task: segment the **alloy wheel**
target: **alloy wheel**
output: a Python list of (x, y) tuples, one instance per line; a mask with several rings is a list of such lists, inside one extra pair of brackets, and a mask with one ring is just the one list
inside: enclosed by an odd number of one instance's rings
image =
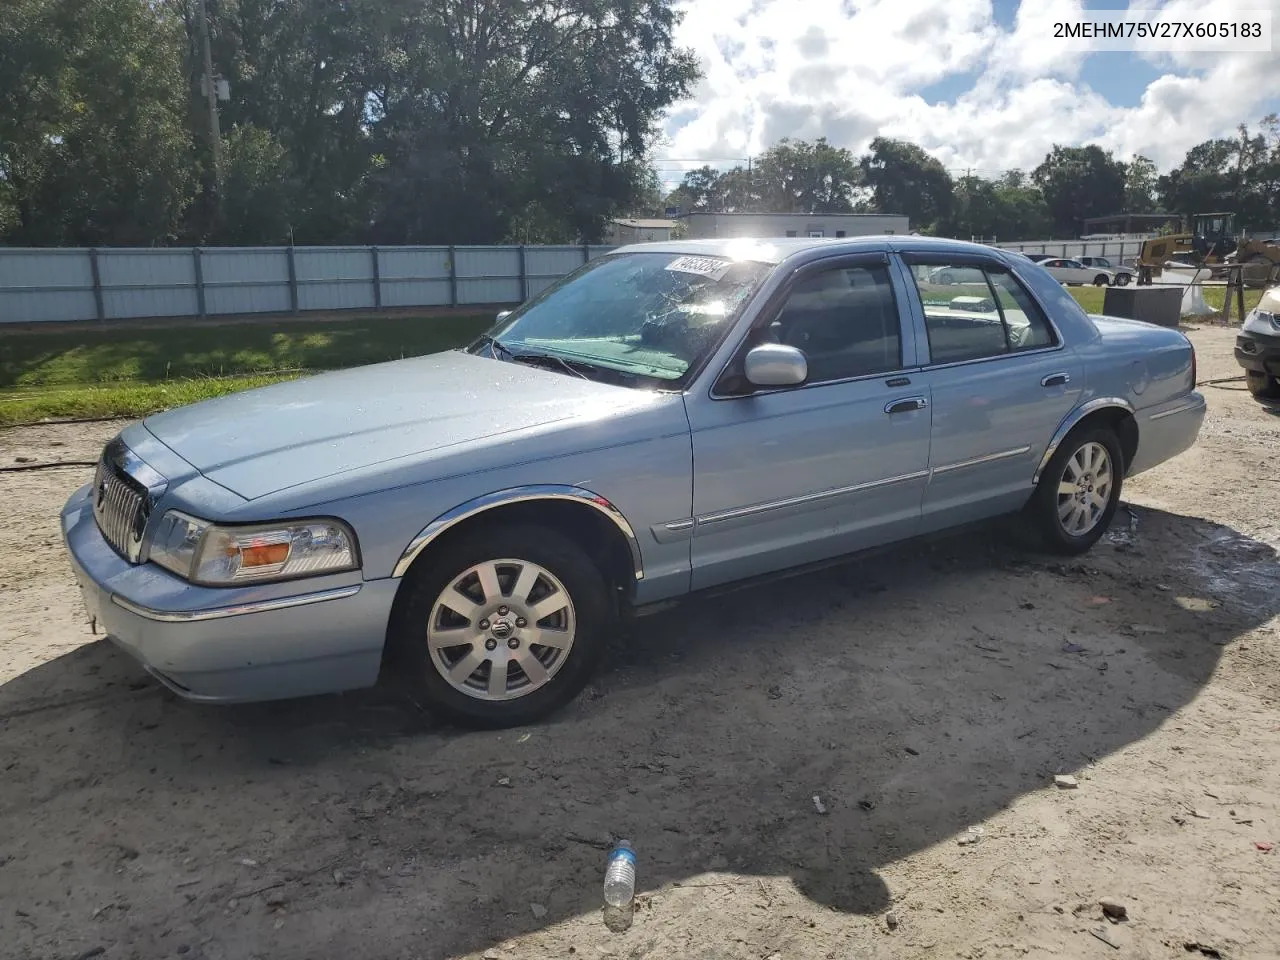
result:
[(434, 601), (428, 622), (427, 641), (431, 664), (454, 689), (479, 700), (498, 701), (522, 697), (545, 686), (565, 664), (575, 639), (576, 619), (572, 599), (562, 583), (547, 568), (521, 559), (498, 559), (475, 564), (454, 578)]

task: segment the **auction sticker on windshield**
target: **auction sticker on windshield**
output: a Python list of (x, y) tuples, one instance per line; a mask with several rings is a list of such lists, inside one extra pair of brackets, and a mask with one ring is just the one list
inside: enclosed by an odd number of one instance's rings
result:
[(733, 261), (715, 257), (693, 256), (681, 256), (674, 260), (664, 268), (669, 271), (688, 273), (709, 277), (713, 280), (718, 280), (724, 276), (733, 264)]

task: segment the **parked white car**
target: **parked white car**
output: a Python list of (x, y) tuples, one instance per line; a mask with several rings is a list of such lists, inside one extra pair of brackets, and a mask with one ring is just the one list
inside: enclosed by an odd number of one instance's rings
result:
[(1065, 259), (1045, 259), (1038, 264), (1043, 267), (1056, 279), (1065, 284), (1072, 285), (1094, 285), (1099, 286), (1112, 285), (1117, 281), (1114, 269), (1092, 266), (1087, 266), (1079, 260)]
[(1135, 274), (1134, 270), (1123, 264), (1115, 264), (1109, 259), (1105, 257), (1082, 257), (1078, 260), (1087, 267), (1099, 267), (1114, 274), (1114, 285), (1124, 286), (1133, 281)]

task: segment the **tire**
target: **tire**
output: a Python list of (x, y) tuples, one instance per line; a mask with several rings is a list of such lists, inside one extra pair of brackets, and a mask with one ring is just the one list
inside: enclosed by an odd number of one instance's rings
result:
[(949, 272), (944, 272), (938, 275), (938, 282), (943, 285), (955, 285), (955, 276)]
[[(597, 666), (616, 618), (606, 578), (583, 548), (557, 531), (537, 526), (501, 527), (483, 527), (446, 543), (438, 555), (427, 557), (410, 571), (402, 588), (409, 591), (394, 617), (388, 639), (391, 678), (424, 707), (445, 719), (465, 726), (494, 729), (529, 724), (559, 709), (579, 693)], [(449, 630), (457, 630), (458, 645), (444, 642)], [(536, 620), (532, 615), (540, 602), (547, 610)], [(529, 642), (532, 631), (549, 643)], [(499, 663), (504, 675), (500, 682), (493, 677)], [(451, 667), (456, 675), (451, 681), (445, 674)], [(565, 604), (557, 606), (555, 600), (563, 594)]]
[(1246, 383), (1249, 391), (1255, 399), (1271, 401), (1280, 400), (1280, 382), (1274, 377), (1265, 373), (1250, 371), (1245, 371)]
[(1131, 281), (1131, 276), (1126, 273), (1121, 273), (1116, 276), (1115, 284), (1118, 286), (1127, 286)]
[[(1083, 425), (1067, 435), (1046, 467), (1027, 507), (1029, 517), (1038, 529), (1042, 543), (1052, 551), (1068, 555), (1080, 554), (1091, 548), (1108, 528), (1119, 505), (1123, 481), (1123, 452), (1116, 434), (1106, 427)], [(1080, 477), (1087, 481), (1072, 497), (1096, 492), (1103, 474), (1096, 459), (1099, 448), (1105, 452), (1109, 481), (1101, 509), (1088, 501), (1067, 501), (1067, 494), (1060, 493), (1060, 486)], [(1063, 517), (1069, 502), (1081, 504), (1088, 510), (1087, 527), (1077, 526), (1080, 516), (1077, 508)], [(1088, 459), (1093, 459), (1094, 470), (1087, 470)]]
[(1100, 274), (1095, 277), (1093, 282), (1095, 286), (1101, 287), (1110, 285), (1110, 282), (1108, 278), (1105, 274)]

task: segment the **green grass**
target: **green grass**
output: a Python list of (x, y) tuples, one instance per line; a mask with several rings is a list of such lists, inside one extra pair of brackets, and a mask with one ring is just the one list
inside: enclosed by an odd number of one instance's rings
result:
[(142, 417), (152, 412), (319, 371), (433, 353), (464, 344), (492, 325), (494, 317), (489, 313), (315, 320), (257, 321), (222, 324), (139, 325), (65, 328), (60, 330), (0, 331), (0, 426), (56, 418), (107, 417)]
[(340, 368), (435, 352), (467, 342), (493, 324), (493, 315), (461, 314), (447, 316), (268, 321), (216, 324), (130, 325), (124, 328), (78, 326), (73, 330), (0, 332), (0, 389), (40, 386), (102, 384), (123, 382), (152, 384), (178, 380)]
[[(0, 330), (0, 426), (58, 418), (133, 417), (295, 377), (308, 372), (353, 366), (436, 352), (466, 343), (493, 324), (489, 313), (328, 319), (259, 320), (221, 324), (191, 323), (85, 326), (48, 330)], [(1105, 288), (1072, 286), (1068, 291), (1089, 312), (1102, 312)], [(1224, 296), (1223, 288), (1205, 288), (1207, 304), (1220, 310)], [(1246, 310), (1257, 304), (1261, 291), (1246, 291)]]

